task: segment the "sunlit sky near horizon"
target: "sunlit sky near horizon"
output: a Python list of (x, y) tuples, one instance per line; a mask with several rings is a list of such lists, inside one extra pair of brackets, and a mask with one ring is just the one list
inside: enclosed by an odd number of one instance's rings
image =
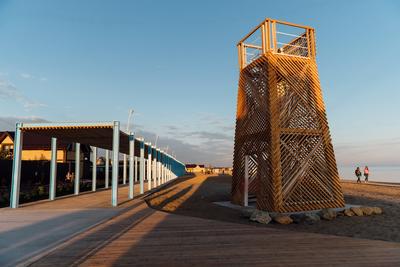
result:
[(221, 165), (232, 165), (232, 158), (238, 75), (236, 42), (267, 17), (313, 26), (316, 30), (318, 67), (337, 161), (341, 165), (400, 165), (400, 88), (399, 83), (400, 63), (400, 1), (160, 1), (53, 1), (49, 0), (21, 1), (0, 0), (0, 130), (14, 130), (15, 121), (94, 121), (117, 120), (126, 123), (129, 108), (134, 108), (134, 131), (152, 141), (157, 133), (160, 137), (160, 146), (169, 146), (181, 161)]

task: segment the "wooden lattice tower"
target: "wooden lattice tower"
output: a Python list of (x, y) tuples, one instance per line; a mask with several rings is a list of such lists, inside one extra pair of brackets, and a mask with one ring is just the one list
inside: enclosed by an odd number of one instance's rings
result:
[(313, 28), (270, 19), (266, 19), (238, 43), (240, 74), (238, 93), (232, 188), (232, 201), (237, 204), (246, 205), (248, 194), (255, 196), (258, 209), (271, 211), (286, 212), (345, 206), (328, 126), (317, 69), (314, 30)]

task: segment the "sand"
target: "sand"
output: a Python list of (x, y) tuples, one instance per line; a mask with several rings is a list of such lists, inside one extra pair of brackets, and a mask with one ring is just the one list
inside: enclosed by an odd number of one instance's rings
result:
[(161, 190), (147, 198), (147, 202), (151, 207), (168, 212), (184, 215), (211, 219), (246, 224), (251, 224), (260, 227), (270, 227), (295, 231), (299, 231), (329, 234), (369, 239), (382, 240), (400, 242), (400, 187), (394, 187), (365, 184), (359, 184), (344, 182), (342, 184), (346, 203), (373, 206), (378, 206), (383, 208), (385, 214), (366, 217), (339, 217), (332, 221), (322, 221), (312, 225), (300, 224), (282, 225), (274, 224), (264, 225), (251, 222), (240, 216), (240, 211), (220, 206), (212, 202), (230, 201), (231, 180), (230, 176), (197, 175), (192, 177), (180, 178)]

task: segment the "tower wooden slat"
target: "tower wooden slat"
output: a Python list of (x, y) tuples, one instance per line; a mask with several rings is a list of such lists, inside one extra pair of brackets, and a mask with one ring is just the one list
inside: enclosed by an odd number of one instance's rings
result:
[[(319, 80), (315, 54), (314, 28), (270, 19), (267, 19), (239, 42), (240, 75), (238, 92), (232, 188), (232, 201), (237, 204), (244, 204), (244, 157), (249, 155), (249, 194), (256, 195), (258, 209), (281, 212), (286, 212), (345, 206), (340, 183)], [(261, 55), (247, 62), (246, 48), (259, 49), (259, 44), (245, 43), (249, 38), (261, 31), (262, 44)], [(277, 34), (283, 34), (276, 29), (282, 25), (304, 31), (298, 35), (286, 34), (295, 38), (286, 43), (279, 42)]]

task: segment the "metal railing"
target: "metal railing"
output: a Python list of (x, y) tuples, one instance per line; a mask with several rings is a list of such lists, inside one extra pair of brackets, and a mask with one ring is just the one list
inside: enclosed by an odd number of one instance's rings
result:
[(272, 53), (305, 58), (315, 58), (315, 52), (314, 29), (310, 27), (271, 19), (266, 19), (242, 39), (237, 45), (238, 46), (239, 62), (240, 69), (242, 69), (253, 62), (266, 53)]

